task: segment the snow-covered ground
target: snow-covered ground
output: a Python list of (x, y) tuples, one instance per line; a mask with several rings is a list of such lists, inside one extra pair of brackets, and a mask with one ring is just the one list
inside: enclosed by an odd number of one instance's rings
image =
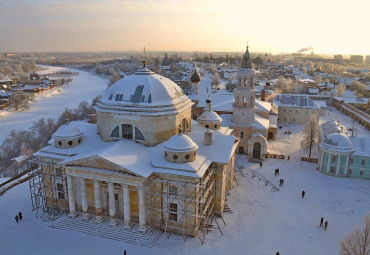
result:
[[(274, 192), (264, 181), (245, 170), (245, 178), (240, 173), (236, 173), (238, 184), (232, 191), (227, 201), (235, 213), (224, 213), (226, 226), (218, 219), (224, 234), (223, 237), (217, 229), (206, 235), (206, 243), (202, 246), (197, 238), (188, 238), (183, 242), (181, 236), (175, 235), (165, 238), (163, 234), (153, 248), (146, 248), (80, 233), (59, 230), (47, 227), (52, 223), (47, 223), (35, 218), (35, 213), (31, 211), (31, 204), (28, 184), (24, 183), (6, 192), (0, 199), (0, 245), (2, 254), (121, 254), (125, 248), (129, 254), (245, 254), (249, 255), (274, 254), (278, 251), (282, 254), (294, 255), (298, 254), (303, 255), (322, 254), (331, 255), (339, 254), (339, 241), (354, 228), (363, 224), (363, 218), (366, 213), (370, 213), (370, 181), (327, 176), (317, 171), (315, 163), (301, 162), (300, 157), (308, 154), (300, 149), (300, 143), (302, 139), (301, 124), (291, 125), (292, 135), (285, 135), (286, 127), (279, 129), (277, 139), (269, 145), (269, 152), (284, 150), (284, 154), (290, 156), (290, 160), (270, 159), (266, 160), (261, 169), (258, 164), (249, 163), (245, 156), (237, 155), (237, 161), (240, 166), (258, 171), (276, 185), (281, 177), (286, 181), (280, 191)], [(23, 212), (24, 220), (17, 224), (13, 219), (18, 210)], [(326, 231), (318, 226), (321, 216), (329, 223)], [(345, 124), (347, 117), (333, 111), (328, 116), (335, 116)], [(276, 168), (280, 168), (280, 176), (273, 176)], [(302, 189), (307, 192), (305, 199), (301, 198)], [(361, 135), (369, 135), (369, 131), (365, 130)]]
[(23, 111), (15, 111), (8, 109), (0, 111), (0, 145), (12, 129), (19, 130), (26, 130), (33, 125), (33, 122), (43, 118), (58, 118), (60, 114), (64, 111), (66, 107), (71, 108), (76, 108), (80, 102), (85, 101), (91, 103), (92, 99), (96, 96), (103, 93), (106, 88), (108, 81), (104, 78), (88, 72), (70, 68), (54, 67), (49, 67), (50, 69), (39, 72), (47, 74), (53, 72), (57, 72), (66, 69), (70, 70), (73, 72), (79, 72), (79, 75), (73, 76), (73, 80), (72, 82), (61, 87), (56, 87), (48, 91), (35, 96), (35, 101), (30, 103), (30, 109)]

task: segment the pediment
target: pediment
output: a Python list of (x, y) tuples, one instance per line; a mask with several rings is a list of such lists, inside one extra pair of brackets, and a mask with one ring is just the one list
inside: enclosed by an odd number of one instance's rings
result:
[(76, 166), (86, 168), (90, 168), (114, 171), (125, 173), (132, 176), (141, 177), (140, 175), (121, 166), (115, 163), (103, 158), (99, 156), (93, 156), (91, 157), (83, 158), (67, 162), (62, 164), (62, 165), (69, 166)]

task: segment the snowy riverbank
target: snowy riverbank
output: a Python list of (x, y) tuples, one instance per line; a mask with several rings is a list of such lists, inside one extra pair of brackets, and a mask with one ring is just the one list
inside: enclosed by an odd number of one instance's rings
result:
[(49, 70), (42, 70), (43, 73), (57, 72), (66, 69), (79, 73), (79, 75), (73, 77), (73, 81), (61, 87), (56, 87), (44, 93), (35, 96), (35, 101), (30, 103), (30, 109), (23, 111), (15, 111), (8, 109), (0, 112), (0, 145), (12, 129), (19, 130), (26, 130), (31, 127), (34, 121), (37, 121), (42, 118), (58, 118), (65, 108), (76, 108), (81, 101), (86, 101), (91, 104), (92, 99), (105, 91), (108, 81), (108, 80), (97, 75), (88, 72), (70, 68), (57, 67), (51, 66)]

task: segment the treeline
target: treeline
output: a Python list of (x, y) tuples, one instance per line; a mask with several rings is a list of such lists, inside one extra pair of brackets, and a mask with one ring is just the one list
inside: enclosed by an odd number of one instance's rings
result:
[(54, 119), (50, 118), (46, 119), (43, 118), (38, 121), (33, 123), (32, 127), (28, 130), (22, 130), (20, 131), (12, 130), (0, 146), (0, 174), (3, 174), (9, 166), (11, 171), (8, 175), (12, 176), (16, 174), (17, 168), (11, 167), (12, 163), (12, 159), (21, 155), (25, 155), (29, 156), (47, 145), (47, 143), (52, 137), (52, 136), (60, 126), (70, 121), (81, 120), (88, 119), (89, 115), (95, 113), (94, 106), (101, 96), (98, 96), (93, 99), (91, 106), (88, 102), (84, 101), (79, 104), (78, 108), (72, 109), (66, 108), (64, 112), (60, 115), (58, 119)]

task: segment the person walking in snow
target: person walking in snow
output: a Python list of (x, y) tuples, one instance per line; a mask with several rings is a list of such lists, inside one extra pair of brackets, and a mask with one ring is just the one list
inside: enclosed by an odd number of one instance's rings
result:
[(302, 200), (305, 196), (305, 192), (306, 193), (303, 189), (302, 194)]
[(262, 161), (259, 162), (261, 169), (262, 167)]
[(123, 255), (127, 255), (127, 251), (125, 250), (124, 249)]
[(323, 227), (323, 223), (324, 219), (322, 216), (320, 222), (320, 227)]
[(23, 217), (21, 212), (18, 213), (19, 220), (22, 220)]
[(324, 228), (326, 230), (328, 225), (328, 221), (325, 221)]
[(279, 251), (278, 253), (277, 251), (276, 255), (280, 255)]
[(18, 216), (17, 214), (15, 217), (15, 221), (18, 223), (19, 223)]

